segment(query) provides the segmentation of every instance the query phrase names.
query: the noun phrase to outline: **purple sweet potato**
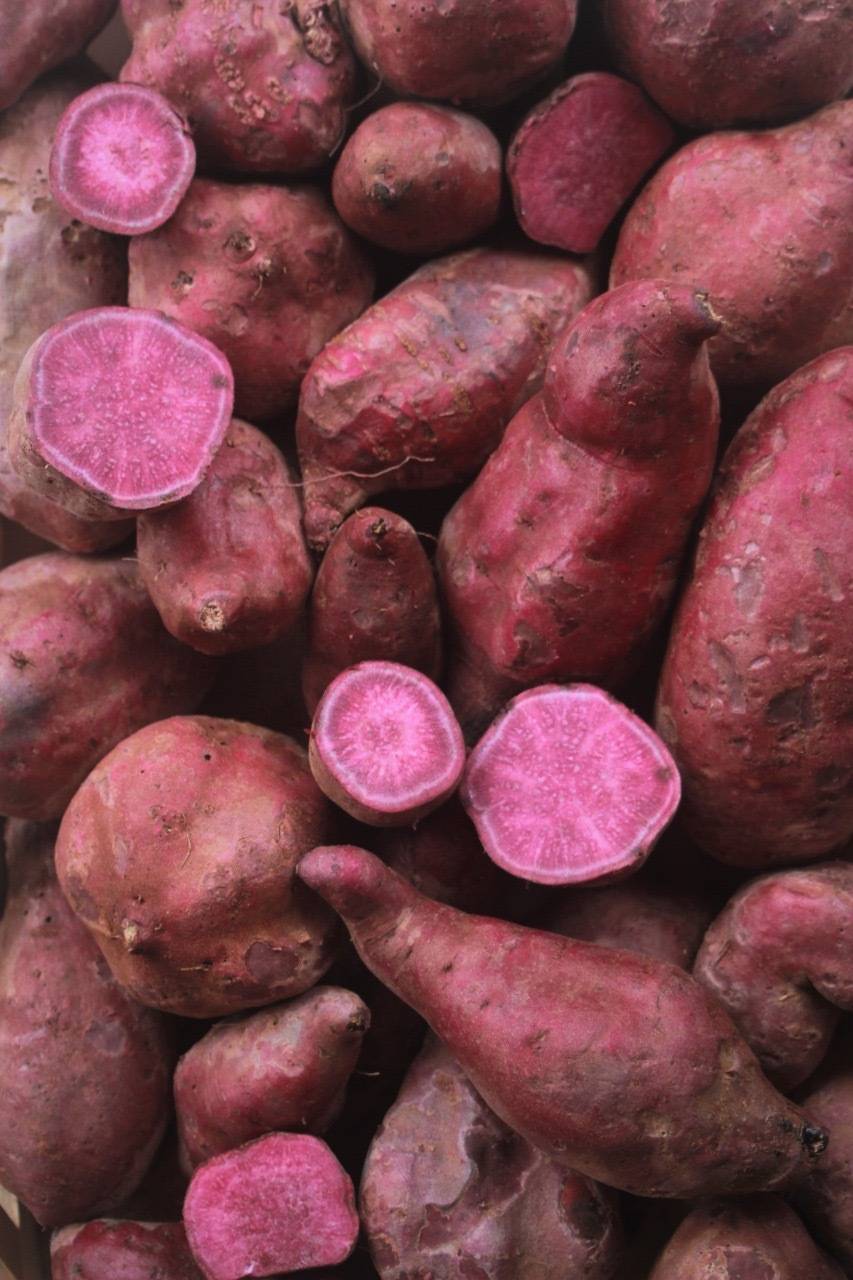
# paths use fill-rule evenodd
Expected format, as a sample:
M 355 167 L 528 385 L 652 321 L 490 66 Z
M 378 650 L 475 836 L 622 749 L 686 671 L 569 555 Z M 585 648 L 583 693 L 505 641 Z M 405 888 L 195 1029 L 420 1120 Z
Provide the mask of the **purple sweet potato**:
M 264 1276 L 338 1264 L 346 1259 L 354 1248 L 359 1229 L 352 1182 L 324 1142 L 310 1135 L 274 1133 L 212 1159 L 197 1169 L 188 1192 L 184 1210 L 184 1222 L 191 1250 L 208 1280 L 239 1280 L 247 1275 Z
M 794 1200 L 808 1225 L 823 1243 L 849 1271 L 853 1268 L 853 1068 L 850 1057 L 851 1040 L 848 1035 L 831 1065 L 823 1069 L 804 1095 L 803 1104 L 816 1124 L 826 1127 L 830 1135 L 830 1144 L 825 1155 L 795 1189 Z
M 507 170 L 519 223 L 533 241 L 577 253 L 592 252 L 626 200 L 672 145 L 675 133 L 667 120 L 634 84 L 606 72 L 592 72 L 570 78 L 528 114 L 509 146 Z
M 342 1109 L 347 1081 L 357 1062 L 362 1042 L 370 1023 L 369 1009 L 356 994 L 338 987 L 317 987 L 291 1002 L 218 1023 L 182 1057 L 175 1072 L 174 1087 L 183 1158 L 191 1168 L 223 1152 L 274 1131 L 305 1131 L 316 1134 L 325 1133 Z
M 169 633 L 202 653 L 220 654 L 271 643 L 285 635 L 299 618 L 311 584 L 313 569 L 302 532 L 300 499 L 286 461 L 272 441 L 257 429 L 234 419 L 203 481 L 187 499 L 168 509 L 139 515 L 137 549 L 141 576 Z
M 156 233 L 134 239 L 130 251 L 130 305 L 159 309 L 216 344 L 227 356 L 235 374 L 236 413 L 255 423 L 273 420 L 295 403 L 299 385 L 312 359 L 338 331 L 358 317 L 373 297 L 373 274 L 368 262 L 320 190 L 304 186 L 278 187 L 258 184 L 236 185 L 197 179 L 173 219 Z
M 107 22 L 115 9 L 117 0 L 26 0 L 20 3 L 11 0 L 0 7 L 0 110 L 4 110 L 16 102 L 36 79 L 82 51 Z
M 0 813 L 40 820 L 57 818 L 92 767 L 125 736 L 162 716 L 196 709 L 214 676 L 213 663 L 176 642 L 163 628 L 132 560 L 84 559 L 55 551 L 26 559 L 0 571 Z
M 355 84 L 355 61 L 341 31 L 336 7 L 325 0 L 217 0 L 215 7 L 205 0 L 122 0 L 122 12 L 133 42 L 132 54 L 121 70 L 121 80 L 156 88 L 189 118 L 201 157 L 208 167 L 248 173 L 297 173 L 317 167 L 331 154 L 345 131 L 347 109 Z
M 410 666 L 437 681 L 441 670 L 441 624 L 435 576 L 413 527 L 400 516 L 377 507 L 367 507 L 349 517 L 334 536 L 318 570 L 310 603 L 308 644 L 302 674 L 302 685 L 307 707 L 312 714 L 327 685 L 348 666 L 364 661 L 387 660 Z
M 392 251 L 411 254 L 439 254 L 484 234 L 497 218 L 501 199 L 502 151 L 496 136 L 476 117 L 439 105 L 398 101 L 371 114 L 353 133 L 337 162 L 332 181 L 332 198 L 343 221 L 366 240 Z
M 298 866 L 299 875 L 343 915 L 361 957 L 384 983 L 424 1015 L 488 1104 L 507 1125 L 561 1164 L 602 1182 L 646 1196 L 684 1198 L 718 1193 L 739 1194 L 783 1184 L 825 1146 L 825 1133 L 809 1125 L 798 1108 L 775 1091 L 723 1010 L 693 979 L 672 965 L 484 917 L 470 916 L 424 898 L 374 856 L 349 846 L 314 849 Z
M 96 946 L 69 908 L 57 884 L 53 868 L 53 827 L 13 821 L 6 823 L 6 857 L 10 889 L 0 933 L 0 1184 L 22 1200 L 43 1226 L 58 1226 L 111 1209 L 135 1189 L 154 1155 L 168 1117 L 172 1048 L 161 1016 L 135 1003 L 113 980 Z
M 806 362 L 835 347 L 853 341 L 853 239 L 848 232 L 853 214 L 853 151 L 847 144 L 853 124 L 853 101 L 833 104 L 812 117 L 775 131 L 713 133 L 689 143 L 668 160 L 640 193 L 623 224 L 611 269 L 612 286 L 643 278 L 667 277 L 707 290 L 713 307 L 722 319 L 721 331 L 710 343 L 711 365 L 722 388 L 754 400 Z
M 558 62 L 572 34 L 576 15 L 576 0 L 447 0 L 439 5 L 418 0 L 341 0 L 340 6 L 361 60 L 374 71 L 379 80 L 399 96 L 431 98 L 487 106 L 505 102 L 516 96 Z
M 57 870 L 69 902 L 94 935 L 117 979 L 143 1003 L 188 1017 L 214 1017 L 298 995 L 320 979 L 332 960 L 336 934 L 334 915 L 293 877 L 295 863 L 329 828 L 329 807 L 311 778 L 304 750 L 285 736 L 239 722 L 190 715 L 158 722 L 124 740 L 90 774 L 65 811 L 57 844 Z
M 359 1204 L 373 1259 L 382 1280 L 406 1280 L 417 1275 L 436 1280 L 455 1280 L 469 1275 L 480 1280 L 560 1280 L 575 1276 L 590 1280 L 612 1280 L 621 1274 L 622 1244 L 616 1197 L 590 1180 L 559 1166 L 507 1127 L 489 1110 L 445 1047 L 431 1038 L 407 1075 L 399 1095 L 375 1137 L 364 1168 Z
M 853 44 L 849 38 L 851 14 L 847 0 L 766 0 L 745 5 L 735 0 L 684 0 L 676 6 L 664 0 L 604 0 L 602 8 L 610 44 L 620 64 L 632 78 L 637 79 L 672 118 L 701 131 L 746 123 L 769 124 L 800 117 L 844 95 L 853 85 Z
M 704 344 L 719 326 L 702 293 L 656 280 L 615 290 L 593 301 L 558 341 L 549 359 L 544 392 L 522 408 L 482 472 L 446 517 L 439 538 L 438 569 L 455 643 L 448 683 L 451 701 L 465 729 L 478 734 L 510 696 L 535 683 L 557 679 L 617 688 L 637 665 L 671 598 L 691 525 L 709 484 L 716 450 L 720 407 Z
M 668 744 L 682 775 L 684 823 L 699 845 L 721 861 L 761 869 L 822 858 L 853 836 L 853 510 L 853 346 L 820 357 L 774 389 L 744 424 L 726 454 L 700 541 L 695 568 L 673 625 L 658 696 L 657 729 Z
M 157 311 L 122 307 L 101 307 L 78 312 L 53 326 L 29 348 L 15 379 L 14 404 L 8 427 L 8 452 L 14 467 L 32 486 L 78 515 L 104 520 L 125 519 L 128 513 L 167 506 L 189 495 L 200 482 L 225 436 L 233 409 L 233 376 L 227 360 L 213 344 Z
M 308 542 L 322 550 L 344 517 L 374 495 L 394 488 L 437 488 L 472 476 L 498 443 L 509 417 L 540 387 L 548 351 L 560 331 L 586 303 L 594 290 L 589 269 L 582 264 L 542 254 L 477 249 L 427 264 L 373 307 L 328 345 L 311 365 L 302 387 L 296 433 L 304 482 Z
M 183 1226 L 177 1222 L 143 1222 L 109 1219 L 99 1219 L 69 1226 L 54 1234 L 51 1244 L 51 1280 L 204 1280 L 190 1252 Z

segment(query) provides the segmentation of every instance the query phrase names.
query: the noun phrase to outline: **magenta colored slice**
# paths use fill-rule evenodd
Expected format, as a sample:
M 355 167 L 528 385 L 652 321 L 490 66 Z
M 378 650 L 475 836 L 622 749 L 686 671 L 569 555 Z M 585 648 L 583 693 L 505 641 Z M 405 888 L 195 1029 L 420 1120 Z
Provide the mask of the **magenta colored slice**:
M 470 755 L 460 794 L 464 806 L 474 822 L 486 851 L 501 868 L 519 877 L 544 884 L 563 885 L 600 881 L 639 867 L 674 814 L 680 799 L 680 779 L 673 759 L 654 731 L 620 703 L 596 687 L 546 685 L 518 695 L 487 731 Z

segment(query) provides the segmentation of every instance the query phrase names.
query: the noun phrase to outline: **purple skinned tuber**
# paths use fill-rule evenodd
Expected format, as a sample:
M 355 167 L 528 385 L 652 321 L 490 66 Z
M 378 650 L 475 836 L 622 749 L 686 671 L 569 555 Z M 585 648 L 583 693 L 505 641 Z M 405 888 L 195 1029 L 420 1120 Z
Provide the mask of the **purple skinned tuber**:
M 70 1225 L 55 1233 L 51 1241 L 51 1280 L 203 1280 L 190 1252 L 183 1227 L 179 1222 L 149 1222 L 113 1219 L 98 1219 L 86 1223 Z
M 225 356 L 207 340 L 156 311 L 105 306 L 76 313 L 47 330 L 27 352 L 15 382 L 15 404 L 9 424 L 9 452 L 14 468 L 36 489 L 77 515 L 108 520 L 125 518 L 128 512 L 160 508 L 185 498 L 196 488 L 221 444 L 231 420 L 234 392 L 232 372 Z
M 187 122 L 161 94 L 142 85 L 107 82 L 80 95 L 68 107 L 58 124 L 50 157 L 50 186 L 53 197 L 71 216 L 101 230 L 129 237 L 151 231 L 165 223 L 174 213 L 186 193 L 195 171 L 195 150 Z
M 680 778 L 669 752 L 651 728 L 620 703 L 592 685 L 543 685 L 514 698 L 477 744 L 469 757 L 460 793 L 461 801 L 474 823 L 487 853 L 499 867 L 521 878 L 548 885 L 595 883 L 627 874 L 641 866 L 677 809 L 680 797 Z
M 442 804 L 458 786 L 465 763 L 465 748 L 460 728 L 443 693 L 426 675 L 399 663 L 376 661 L 359 663 L 345 670 L 329 685 L 319 703 L 312 724 L 309 749 L 310 767 L 318 786 L 335 804 L 360 821 L 375 826 L 402 826 L 414 822 Z
M 9 0 L 0 7 L 0 112 L 12 105 L 29 86 L 41 76 L 82 51 L 107 23 L 116 7 L 116 0 Z
M 359 1228 L 352 1183 L 326 1144 L 314 1136 L 275 1132 L 204 1163 L 195 1173 L 184 1204 L 184 1221 L 190 1248 L 208 1280 L 239 1280 L 246 1276 L 265 1276 L 342 1263 L 354 1249 Z

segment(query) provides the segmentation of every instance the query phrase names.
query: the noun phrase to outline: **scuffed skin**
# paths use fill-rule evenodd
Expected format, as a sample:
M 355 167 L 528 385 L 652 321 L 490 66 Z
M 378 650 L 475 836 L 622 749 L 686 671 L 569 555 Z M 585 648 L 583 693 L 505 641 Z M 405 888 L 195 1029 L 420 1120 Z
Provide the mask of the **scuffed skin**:
M 342 1110 L 347 1081 L 355 1067 L 370 1020 L 369 1009 L 356 994 L 338 987 L 317 987 L 291 1002 L 270 1007 L 240 1019 L 218 1023 L 182 1057 L 175 1072 L 174 1087 L 183 1159 L 190 1169 L 221 1153 L 273 1131 L 306 1131 L 317 1135 L 326 1131 Z
M 398 514 L 376 507 L 367 507 L 349 517 L 333 537 L 318 570 L 310 603 L 308 643 L 302 670 L 302 687 L 308 709 L 312 715 L 327 685 L 348 666 L 364 661 L 383 660 L 405 664 L 438 681 L 441 670 L 441 623 L 435 576 L 414 528 Z
M 407 1075 L 399 1095 L 374 1139 L 363 1172 L 360 1196 L 361 1213 L 373 1259 L 382 1280 L 408 1280 L 415 1276 L 452 1280 L 469 1275 L 480 1280 L 561 1280 L 575 1276 L 590 1280 L 612 1280 L 621 1274 L 622 1244 L 616 1197 L 587 1179 L 557 1165 L 508 1128 L 485 1105 L 445 1047 L 431 1038 Z
M 14 104 L 36 79 L 82 51 L 108 21 L 117 6 L 117 0 L 26 0 L 25 3 L 4 3 L 0 9 L 0 112 Z
M 783 1201 L 772 1196 L 757 1196 L 741 1201 L 717 1201 L 694 1208 L 678 1229 L 652 1270 L 649 1280 L 807 1280 L 844 1280 L 844 1272 L 816 1246 L 796 1214 Z
M 722 320 L 722 330 L 710 343 L 712 369 L 722 389 L 753 400 L 808 361 L 853 339 L 853 238 L 848 234 L 853 211 L 853 150 L 847 145 L 853 125 L 853 102 L 841 102 L 789 127 L 772 131 L 711 134 L 688 144 L 667 161 L 635 200 L 623 225 L 611 267 L 611 286 L 642 278 L 665 277 L 708 290 L 711 304 Z
M 612 1186 L 645 1196 L 683 1198 L 721 1193 L 740 1194 L 782 1185 L 825 1146 L 826 1134 L 808 1125 L 801 1111 L 773 1088 L 723 1010 L 692 978 L 671 965 L 481 916 L 469 916 L 425 898 L 368 852 L 342 846 L 313 850 L 299 865 L 298 874 L 343 916 L 361 958 L 383 982 L 424 1016 L 487 1103 L 505 1123 L 560 1164 Z
M 57 871 L 69 902 L 96 939 L 117 979 L 141 1002 L 186 1017 L 211 1018 L 298 995 L 318 981 L 332 961 L 337 934 L 333 914 L 297 882 L 292 872 L 299 857 L 325 835 L 330 823 L 329 807 L 310 776 L 304 751 L 288 738 L 251 725 L 199 716 L 164 720 L 126 739 L 89 775 L 64 814 L 57 845 Z
M 500 144 L 490 129 L 477 118 L 443 106 L 399 101 L 372 113 L 353 133 L 336 164 L 332 184 L 332 198 L 343 221 L 365 239 L 389 250 L 412 254 L 439 254 L 469 241 L 484 233 L 498 218 L 502 184 L 502 153 Z
M 374 495 L 388 490 L 438 488 L 474 474 L 498 442 L 511 415 L 540 387 L 549 348 L 557 335 L 591 297 L 594 288 L 587 266 L 547 255 L 477 249 L 427 264 L 373 307 L 325 348 L 310 367 L 302 387 L 297 428 L 300 464 L 305 484 L 306 531 L 310 545 L 323 551 L 344 517 Z
M 675 5 L 666 0 L 604 0 L 602 8 L 610 46 L 626 73 L 641 83 L 669 115 L 683 124 L 700 131 L 748 123 L 769 124 L 800 117 L 838 98 L 843 98 L 853 84 L 853 45 L 848 37 L 853 11 L 848 0 L 762 0 L 745 5 L 738 0 L 683 0 Z
M 68 1226 L 54 1235 L 51 1244 L 51 1280 L 203 1280 L 203 1274 L 193 1260 L 182 1224 L 175 1222 L 142 1222 L 108 1219 L 100 1219 L 83 1224 Z
M 773 390 L 744 424 L 726 454 L 700 541 L 694 571 L 673 624 L 658 695 L 657 725 L 683 776 L 683 821 L 699 845 L 721 861 L 758 869 L 821 859 L 853 835 L 853 508 L 853 346 L 820 357 Z
M 239 186 L 197 178 L 175 216 L 157 232 L 136 238 L 130 248 L 130 305 L 159 309 L 212 341 L 228 358 L 235 375 L 235 412 L 253 422 L 274 421 L 295 403 L 300 383 L 314 357 L 337 332 L 359 316 L 373 298 L 373 272 L 367 260 L 320 190 L 304 186 L 278 187 L 255 184 Z
M 341 10 L 361 60 L 372 70 L 380 81 L 398 95 L 442 99 L 457 103 L 491 106 L 511 100 L 558 62 L 572 34 L 576 16 L 576 0 L 442 0 L 441 5 L 420 0 L 341 0 Z
M 618 687 L 634 670 L 672 595 L 690 528 L 712 477 L 719 421 L 718 395 L 709 369 L 706 341 L 719 327 L 702 294 L 655 280 L 615 291 L 593 301 L 559 340 L 550 356 L 543 395 L 530 401 L 513 420 L 496 452 L 442 523 L 437 564 L 455 647 L 447 684 L 452 704 L 467 733 L 476 738 L 510 696 L 533 684 L 549 680 L 586 682 L 608 688 Z
M 708 931 L 695 964 L 694 975 L 720 1001 L 758 1057 L 767 1076 L 787 1093 L 806 1079 L 820 1063 L 840 1022 L 842 1010 L 853 1011 L 853 863 L 837 862 L 762 878 L 747 885 L 736 895 Z
M 247 173 L 298 173 L 318 167 L 331 154 L 345 131 L 347 110 L 355 84 L 355 61 L 341 31 L 335 7 L 326 0 L 218 0 L 215 5 L 203 0 L 122 0 L 122 13 L 134 46 L 119 78 L 157 89 L 188 117 L 201 158 L 208 167 Z
M 841 1051 L 828 1069 L 823 1070 L 804 1096 L 803 1103 L 814 1123 L 825 1127 L 830 1134 L 830 1143 L 827 1152 L 795 1190 L 794 1201 L 810 1229 L 850 1272 L 853 1267 L 853 1069 L 850 1065 L 850 1036 L 839 1045 Z
M 302 532 L 299 493 L 284 457 L 268 437 L 250 425 L 234 420 L 203 481 L 186 500 L 161 512 L 143 513 L 138 520 L 137 549 L 140 573 L 168 632 L 201 653 L 221 654 L 268 644 L 284 636 L 300 617 L 314 573 Z
M 70 219 L 52 200 L 47 182 L 51 143 L 56 125 L 69 103 L 95 82 L 95 68 L 84 64 L 52 74 L 28 91 L 15 107 L 0 113 L 0 347 L 0 513 L 43 538 L 73 552 L 84 553 L 108 549 L 128 537 L 133 527 L 129 520 L 110 524 L 78 518 L 29 487 L 11 466 L 6 449 L 6 432 L 15 375 L 27 350 L 43 331 L 73 312 L 95 306 L 120 304 L 126 300 L 127 276 L 126 249 L 121 241 Z M 12 15 L 30 13 L 33 5 L 5 7 L 0 25 Z
M 214 664 L 176 642 L 164 629 L 131 559 L 85 559 L 57 552 L 27 558 L 0 571 L 0 813 L 43 821 L 59 817 L 74 792 L 95 764 L 121 739 L 162 716 L 195 710 L 214 678 Z
M 172 1054 L 166 1027 L 159 1015 L 138 1005 L 113 980 L 96 946 L 70 910 L 56 882 L 53 867 L 53 827 L 13 821 L 6 824 L 6 858 L 10 889 L 0 931 L 0 1069 L 4 1083 L 0 1095 L 0 1184 L 22 1200 L 43 1226 L 60 1226 L 113 1208 L 136 1188 L 153 1157 L 169 1116 Z

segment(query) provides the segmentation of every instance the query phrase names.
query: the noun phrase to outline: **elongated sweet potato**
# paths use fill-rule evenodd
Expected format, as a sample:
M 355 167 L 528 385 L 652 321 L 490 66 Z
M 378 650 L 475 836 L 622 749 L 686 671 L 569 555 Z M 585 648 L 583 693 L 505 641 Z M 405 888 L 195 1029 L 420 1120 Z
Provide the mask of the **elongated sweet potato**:
M 392 990 L 422 1013 L 487 1102 L 503 1121 L 558 1162 L 605 1183 L 648 1196 L 686 1198 L 714 1193 L 737 1194 L 782 1185 L 825 1145 L 825 1134 L 808 1124 L 798 1108 L 775 1091 L 723 1010 L 695 981 L 672 965 L 479 916 L 469 916 L 424 898 L 374 856 L 349 846 L 315 849 L 299 863 L 298 874 L 342 914 L 362 959 Z
M 762 868 L 819 859 L 853 836 L 853 508 L 853 346 L 821 356 L 774 389 L 747 420 L 726 454 L 700 541 L 695 567 L 673 626 L 658 695 L 657 726 L 672 751 L 682 776 L 684 822 L 699 845 L 719 859 L 740 866 Z
M 202 1273 L 191 1256 L 183 1226 L 176 1222 L 140 1222 L 124 1220 L 99 1219 L 87 1223 L 71 1225 L 56 1233 L 51 1242 L 51 1280 L 203 1280 Z
M 830 1135 L 830 1144 L 825 1155 L 794 1190 L 794 1201 L 809 1227 L 850 1272 L 853 1267 L 853 1069 L 849 1052 L 853 1044 L 848 1034 L 839 1045 L 839 1051 L 803 1093 L 803 1103 L 816 1124 L 825 1126 Z
M 29 0 L 25 3 L 5 3 L 0 10 L 0 111 L 13 104 L 37 78 L 82 51 L 109 19 L 117 4 L 117 0 Z
M 6 824 L 6 858 L 10 880 L 8 900 L 0 929 L 0 1159 L 0 1184 L 20 1198 L 43 1225 L 58 1226 L 110 1209 L 136 1188 L 154 1154 L 168 1118 L 172 1050 L 165 1024 L 157 1014 L 136 1004 L 114 981 L 93 941 L 71 912 L 57 884 L 53 868 L 53 827 L 11 821 Z
M 132 560 L 86 559 L 57 552 L 26 558 L 0 572 L 0 813 L 43 820 L 59 817 L 71 796 L 94 765 L 122 738 L 161 716 L 195 710 L 213 679 L 215 664 L 176 642 L 162 626 Z
M 461 480 L 474 473 L 497 444 L 511 415 L 540 386 L 549 347 L 557 335 L 587 301 L 593 290 L 587 267 L 551 256 L 477 249 L 427 264 L 328 344 L 310 367 L 302 387 L 296 433 L 305 487 L 306 530 L 310 544 L 323 550 L 343 518 L 372 495 L 396 488 L 434 488 Z
M 235 374 L 235 412 L 253 422 L 273 421 L 295 402 L 300 382 L 311 361 L 337 332 L 359 316 L 373 296 L 373 274 L 367 260 L 320 190 L 305 186 L 234 185 L 197 178 L 174 217 L 156 232 L 136 238 L 130 247 L 130 305 L 159 309 L 210 340 L 226 354 Z
M 457 1280 L 466 1273 L 484 1280 L 534 1280 L 562 1280 L 575 1275 L 591 1280 L 611 1280 L 620 1274 L 621 1236 L 616 1197 L 590 1180 L 561 1167 L 508 1128 L 486 1106 L 446 1048 L 431 1037 L 407 1075 L 399 1095 L 372 1144 L 363 1173 L 360 1196 L 361 1214 L 373 1258 L 382 1280 L 405 1280 L 414 1275 L 430 1276 L 430 1280 Z
M 636 666 L 671 597 L 690 527 L 711 480 L 720 411 L 705 344 L 719 326 L 703 295 L 679 285 L 650 281 L 613 291 L 591 302 L 556 344 L 549 360 L 543 395 L 530 401 L 515 418 L 495 453 L 443 522 L 437 564 L 455 644 L 448 680 L 451 701 L 465 729 L 477 735 L 509 697 L 534 683 L 557 679 L 617 687 Z
M 189 1017 L 212 1017 L 297 996 L 320 978 L 332 960 L 336 933 L 334 915 L 294 879 L 295 861 L 329 829 L 329 807 L 310 776 L 305 753 L 291 739 L 247 724 L 199 716 L 163 720 L 124 740 L 92 771 L 64 813 L 57 845 L 57 869 L 68 901 L 93 934 L 118 980 L 143 1003 Z

